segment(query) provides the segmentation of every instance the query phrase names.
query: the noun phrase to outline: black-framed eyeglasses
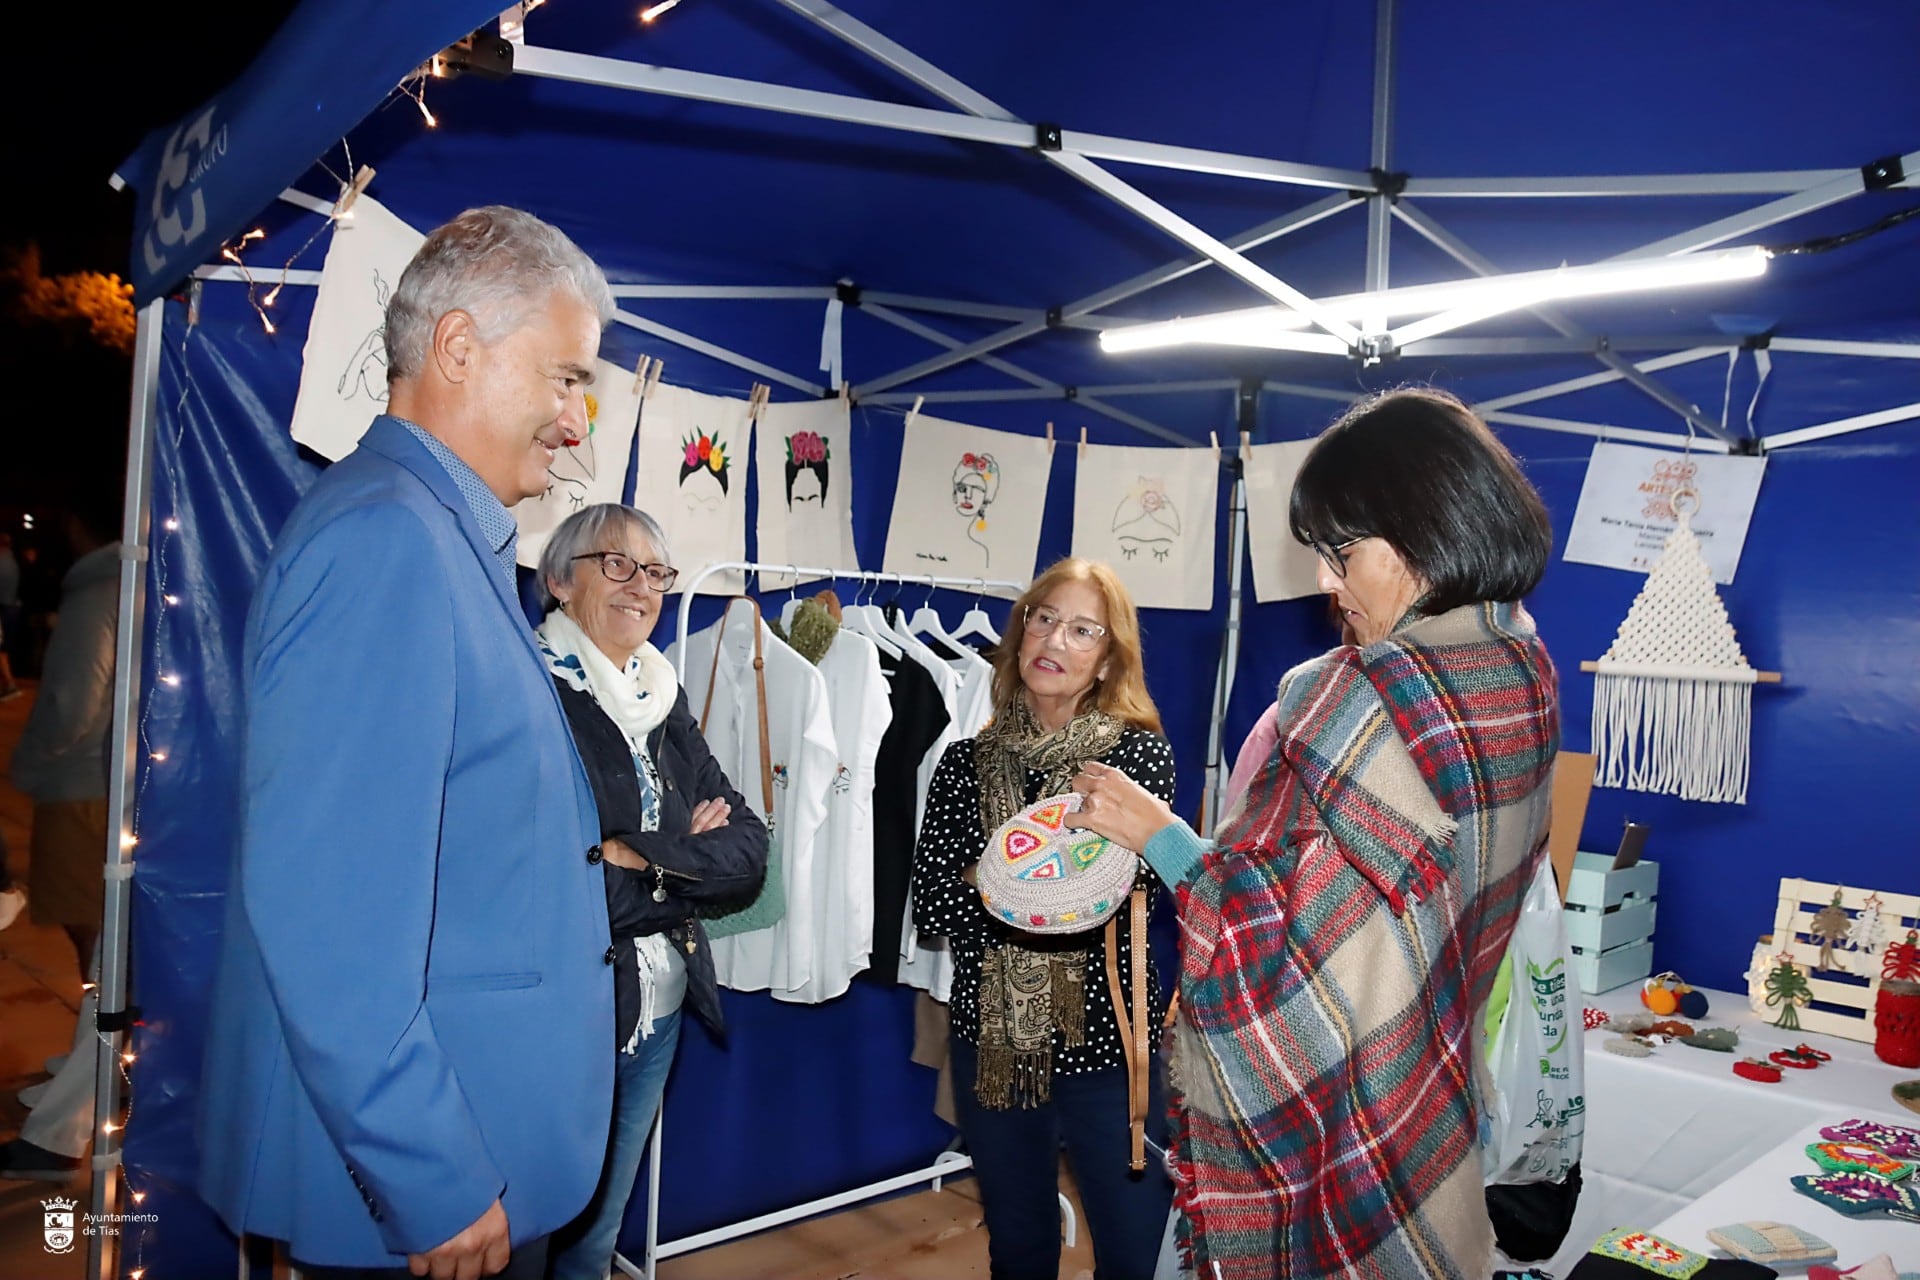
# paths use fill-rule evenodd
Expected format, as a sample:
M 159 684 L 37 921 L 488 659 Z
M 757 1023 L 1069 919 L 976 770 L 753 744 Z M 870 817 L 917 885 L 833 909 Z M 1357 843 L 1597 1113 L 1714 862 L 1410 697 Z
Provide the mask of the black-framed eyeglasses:
M 1092 651 L 1109 632 L 1106 627 L 1083 618 L 1069 619 L 1047 606 L 1027 606 L 1023 616 L 1023 626 L 1026 634 L 1039 638 L 1050 637 L 1055 631 L 1064 627 L 1066 642 L 1070 648 L 1081 651 Z
M 1364 541 L 1368 535 L 1362 535 L 1337 544 L 1330 544 L 1317 539 L 1311 540 L 1309 544 L 1322 561 L 1331 569 L 1335 576 L 1343 580 L 1347 577 L 1348 567 L 1345 552 L 1360 541 Z
M 643 570 L 650 586 L 661 593 L 671 590 L 677 580 L 679 570 L 669 565 L 652 563 L 642 564 L 622 552 L 603 551 L 573 556 L 572 561 L 597 560 L 601 572 L 607 580 L 617 583 L 627 583 Z

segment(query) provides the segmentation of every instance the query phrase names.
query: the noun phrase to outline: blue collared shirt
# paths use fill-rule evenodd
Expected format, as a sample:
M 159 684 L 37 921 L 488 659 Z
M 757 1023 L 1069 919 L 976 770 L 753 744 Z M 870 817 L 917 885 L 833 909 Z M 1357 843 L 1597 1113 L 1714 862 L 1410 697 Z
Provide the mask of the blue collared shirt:
M 517 526 L 509 511 L 472 468 L 436 437 L 414 422 L 388 414 L 427 449 L 449 474 L 477 522 L 483 535 L 505 572 L 510 592 L 516 592 Z

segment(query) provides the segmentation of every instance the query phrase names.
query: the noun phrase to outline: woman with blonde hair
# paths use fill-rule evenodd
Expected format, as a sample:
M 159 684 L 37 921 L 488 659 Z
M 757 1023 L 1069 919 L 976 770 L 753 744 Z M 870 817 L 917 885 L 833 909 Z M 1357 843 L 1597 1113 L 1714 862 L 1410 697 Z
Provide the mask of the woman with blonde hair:
M 974 872 L 991 834 L 1018 809 L 1067 790 L 1072 779 L 1089 762 L 1123 771 L 1164 802 L 1174 796 L 1174 757 L 1145 684 L 1136 609 L 1117 575 L 1105 564 L 1067 557 L 1048 568 L 1015 604 L 1006 636 L 994 655 L 994 718 L 978 736 L 949 746 L 930 784 L 913 873 L 913 920 L 921 932 L 947 936 L 954 962 L 950 1046 L 958 1121 L 981 1189 L 993 1280 L 1025 1280 L 1058 1275 L 1060 1238 L 1056 1195 L 1058 1150 L 1065 1138 L 1102 1280 L 1150 1276 L 1172 1187 L 1157 1161 L 1131 1170 L 1127 1057 L 1107 980 L 1107 947 L 1103 931 L 1042 936 L 1021 932 L 989 915 L 977 892 Z M 1153 1028 L 1165 1012 L 1146 936 L 1135 938 L 1123 911 L 1115 947 L 1123 990 L 1131 983 L 1134 964 L 1145 964 Z M 1158 1071 L 1154 1068 L 1147 1136 L 1164 1145 L 1164 1110 Z M 1156 895 L 1159 881 L 1143 866 L 1138 884 Z

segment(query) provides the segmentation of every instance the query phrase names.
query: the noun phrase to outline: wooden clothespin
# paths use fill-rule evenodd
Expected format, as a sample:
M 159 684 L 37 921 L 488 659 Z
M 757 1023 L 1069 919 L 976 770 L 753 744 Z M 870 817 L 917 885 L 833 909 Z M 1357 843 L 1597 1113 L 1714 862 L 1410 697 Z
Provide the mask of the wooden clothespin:
M 1251 459 L 1251 433 L 1243 430 L 1240 434 L 1240 457 L 1243 465 L 1250 463 Z
M 1053 422 L 1050 421 L 1046 423 L 1046 438 L 1049 457 L 1053 455 L 1055 447 L 1055 435 Z
M 1077 457 L 1084 460 L 1088 446 L 1087 433 L 1087 429 L 1084 425 L 1080 428 Z
M 350 183 L 345 186 L 332 214 L 332 218 L 335 223 L 352 222 L 352 207 L 375 175 L 375 171 L 371 166 L 361 165 Z
M 843 403 L 851 405 L 851 383 L 843 379 L 838 389 L 838 397 Z
M 636 396 L 642 396 L 652 361 L 651 357 L 643 354 L 636 362 L 632 393 Z
M 1209 435 L 1212 451 L 1217 462 L 1220 459 L 1221 453 L 1216 432 L 1210 431 Z
M 910 428 L 918 417 L 925 399 L 925 395 L 917 395 L 905 419 L 904 426 Z
M 664 366 L 664 358 L 654 358 L 648 374 L 645 388 L 642 394 L 643 400 L 649 399 L 659 384 Z

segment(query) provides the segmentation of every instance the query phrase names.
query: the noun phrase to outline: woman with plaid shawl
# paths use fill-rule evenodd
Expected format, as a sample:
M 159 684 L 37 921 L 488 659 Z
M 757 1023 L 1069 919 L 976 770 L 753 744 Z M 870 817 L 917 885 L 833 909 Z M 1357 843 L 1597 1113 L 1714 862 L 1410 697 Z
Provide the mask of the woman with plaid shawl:
M 1495 1241 L 1485 1202 L 1478 1135 L 1489 1088 L 1476 1029 L 1547 836 L 1551 771 L 1559 740 L 1555 671 L 1520 601 L 1540 580 L 1552 547 L 1545 507 L 1510 454 L 1468 408 L 1442 392 L 1401 389 L 1359 405 L 1323 434 L 1302 466 L 1290 504 L 1292 533 L 1321 556 L 1320 581 L 1357 639 L 1291 671 L 1279 685 L 1277 743 L 1247 792 L 1206 843 L 1117 769 L 1093 762 L 1076 777 L 1081 824 L 1143 854 L 1177 896 L 1182 940 L 1181 1013 L 1173 1036 L 1174 1174 L 1186 1263 L 1211 1280 L 1265 1277 L 1474 1278 L 1488 1275 Z

